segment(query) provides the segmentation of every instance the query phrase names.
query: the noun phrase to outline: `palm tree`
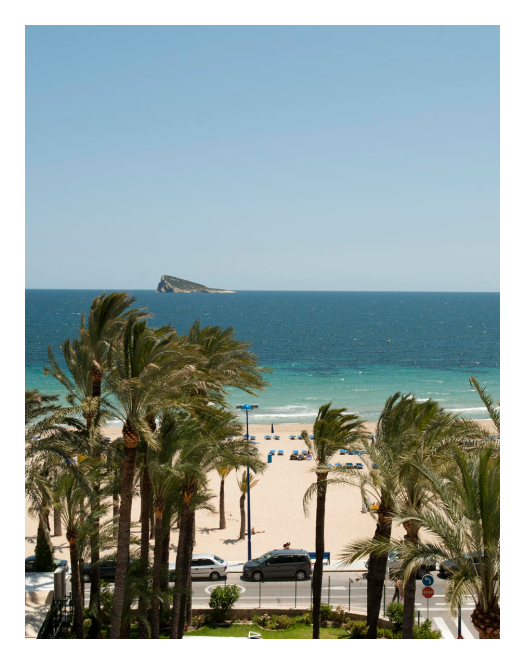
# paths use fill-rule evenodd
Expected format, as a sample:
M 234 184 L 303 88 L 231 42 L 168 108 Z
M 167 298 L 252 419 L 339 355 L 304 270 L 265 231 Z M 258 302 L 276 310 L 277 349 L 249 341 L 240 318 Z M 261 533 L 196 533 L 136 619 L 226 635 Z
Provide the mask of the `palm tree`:
M 312 586 L 312 613 L 313 639 L 320 639 L 320 616 L 323 564 L 325 544 L 324 539 L 327 480 L 328 474 L 326 465 L 337 451 L 341 448 L 346 449 L 357 441 L 363 436 L 362 421 L 356 415 L 347 413 L 345 408 L 331 408 L 331 402 L 320 407 L 313 429 L 313 440 L 306 431 L 302 431 L 302 437 L 313 458 L 317 460 L 315 471 L 317 478 L 316 482 L 309 487 L 304 496 L 303 503 L 305 514 L 308 514 L 308 504 L 315 493 L 317 499 L 316 512 L 316 560 L 314 566 Z
M 208 406 L 206 411 L 202 410 L 198 416 L 179 417 L 171 435 L 177 441 L 178 451 L 176 458 L 176 469 L 181 477 L 181 493 L 179 541 L 177 550 L 176 577 L 177 586 L 174 595 L 171 622 L 170 638 L 182 638 L 184 627 L 185 605 L 189 590 L 185 585 L 189 579 L 191 564 L 191 552 L 193 540 L 193 520 L 198 497 L 206 487 L 208 473 L 218 465 L 231 465 L 235 468 L 248 467 L 255 471 L 262 471 L 265 467 L 247 441 L 236 439 L 229 441 L 225 439 L 238 434 L 241 426 L 236 416 L 230 412 Z
M 481 639 L 500 639 L 499 581 L 500 567 L 500 458 L 498 449 L 484 446 L 473 452 L 469 453 L 455 445 L 452 452 L 454 463 L 439 473 L 414 460 L 414 468 L 426 478 L 433 490 L 434 500 L 429 502 L 419 511 L 408 507 L 400 510 L 396 516 L 403 523 L 408 521 L 426 529 L 435 536 L 435 541 L 424 543 L 409 540 L 398 543 L 404 561 L 405 575 L 418 568 L 426 559 L 431 558 L 441 561 L 452 561 L 452 574 L 446 586 L 445 598 L 453 616 L 457 615 L 457 607 L 469 596 L 475 601 L 475 608 L 471 619 Z
M 103 292 L 100 296 L 95 297 L 91 305 L 87 323 L 82 313 L 79 331 L 79 338 L 72 341 L 66 339 L 60 346 L 69 371 L 69 375 L 63 372 L 53 353 L 51 346 L 47 349 L 51 368 L 44 368 L 44 374 L 49 373 L 68 388 L 70 404 L 78 401 L 85 417 L 91 443 L 90 456 L 100 459 L 100 432 L 92 426 L 94 415 L 99 413 L 101 404 L 104 400 L 102 389 L 102 379 L 109 369 L 108 362 L 119 331 L 124 324 L 126 315 L 133 312 L 137 318 L 146 315 L 136 310 L 128 310 L 136 299 L 125 292 L 115 292 L 107 294 Z M 92 531 L 90 547 L 91 551 L 92 575 L 90 601 L 92 620 L 90 638 L 101 638 L 100 622 L 98 617 L 100 612 L 100 569 L 98 563 L 100 556 L 100 548 L 98 542 L 98 529 L 95 525 Z M 91 511 L 98 512 L 100 486 L 95 485 L 92 497 Z
M 174 403 L 175 395 L 184 395 L 193 384 L 194 367 L 186 364 L 185 348 L 175 340 L 172 328 L 166 327 L 155 330 L 146 327 L 146 321 L 137 319 L 135 315 L 129 315 L 116 345 L 111 368 L 106 377 L 106 382 L 115 400 L 112 411 L 123 423 L 124 455 L 122 471 L 122 488 L 119 518 L 119 530 L 116 573 L 110 637 L 120 638 L 126 575 L 128 564 L 132 498 L 138 443 L 141 435 L 148 446 L 157 447 L 157 441 L 149 425 L 148 418 L 152 412 L 160 412 L 165 405 Z
M 79 530 L 83 522 L 84 504 L 89 487 L 87 477 L 80 483 L 78 479 L 78 475 L 65 471 L 57 478 L 56 489 L 61 505 L 61 512 L 67 540 L 70 547 L 71 575 L 72 595 L 74 610 L 74 626 L 76 638 L 84 639 L 83 618 L 83 607 L 78 549 L 78 540 Z
M 241 480 L 237 479 L 238 486 L 241 492 L 240 503 L 240 513 L 241 517 L 240 524 L 240 530 L 239 539 L 245 540 L 246 524 L 246 520 L 245 503 L 246 495 L 248 490 L 247 473 L 248 472 L 244 471 L 243 472 Z M 251 475 L 249 484 L 250 490 L 260 481 Z
M 499 435 L 500 433 L 500 414 L 499 403 L 495 403 L 491 395 L 487 392 L 487 388 L 482 388 L 474 376 L 470 376 L 469 379 L 470 385 L 474 387 L 486 407 Z
M 225 529 L 226 527 L 225 507 L 224 492 L 225 479 L 230 473 L 233 470 L 233 466 L 217 466 L 216 469 L 220 477 L 219 511 L 220 517 L 220 522 L 219 529 Z

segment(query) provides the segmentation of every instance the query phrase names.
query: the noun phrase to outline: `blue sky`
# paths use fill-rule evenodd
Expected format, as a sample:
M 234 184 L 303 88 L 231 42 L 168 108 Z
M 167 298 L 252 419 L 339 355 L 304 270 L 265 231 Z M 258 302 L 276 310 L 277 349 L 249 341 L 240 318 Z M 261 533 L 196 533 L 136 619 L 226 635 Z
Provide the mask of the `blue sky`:
M 26 27 L 26 288 L 105 288 L 154 289 L 162 272 L 220 288 L 270 290 L 390 290 L 499 291 L 499 27 L 454 27 L 50 27 Z

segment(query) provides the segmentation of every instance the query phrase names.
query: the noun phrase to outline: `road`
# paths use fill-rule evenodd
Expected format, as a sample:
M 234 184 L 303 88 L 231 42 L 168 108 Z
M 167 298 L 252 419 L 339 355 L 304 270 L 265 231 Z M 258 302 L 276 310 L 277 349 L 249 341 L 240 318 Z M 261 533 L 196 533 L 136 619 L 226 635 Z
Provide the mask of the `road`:
M 235 607 L 260 608 L 262 612 L 269 610 L 275 613 L 278 609 L 299 608 L 309 609 L 311 602 L 311 581 L 284 580 L 268 581 L 259 583 L 244 579 L 240 574 L 230 573 L 227 580 L 214 581 L 193 579 L 193 608 L 208 608 L 211 590 L 218 585 L 237 583 L 241 590 L 241 596 Z M 335 572 L 326 572 L 323 576 L 322 601 L 334 606 L 340 605 L 346 610 L 366 613 L 366 581 L 361 573 Z M 457 638 L 458 629 L 457 620 L 452 618 L 445 604 L 445 580 L 434 572 L 433 596 L 428 602 L 428 615 L 435 627 L 441 630 L 444 638 L 448 639 Z M 471 601 L 462 605 L 462 638 L 478 638 L 477 633 L 469 620 L 475 604 Z M 417 580 L 415 611 L 419 613 L 421 622 L 427 618 L 427 601 L 422 595 L 423 583 Z M 386 583 L 386 604 L 393 600 L 394 589 L 393 580 Z M 89 604 L 90 584 L 86 584 L 85 593 L 86 606 Z M 379 615 L 383 616 L 384 601 Z

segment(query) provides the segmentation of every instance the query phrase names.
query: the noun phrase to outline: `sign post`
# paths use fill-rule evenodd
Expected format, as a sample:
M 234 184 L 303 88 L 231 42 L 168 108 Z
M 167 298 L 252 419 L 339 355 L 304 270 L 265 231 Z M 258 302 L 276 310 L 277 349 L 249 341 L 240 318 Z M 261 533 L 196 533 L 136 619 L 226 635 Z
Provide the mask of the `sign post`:
M 434 594 L 434 590 L 430 587 L 424 587 L 422 590 L 422 594 L 427 600 L 427 620 L 429 620 L 429 600 Z

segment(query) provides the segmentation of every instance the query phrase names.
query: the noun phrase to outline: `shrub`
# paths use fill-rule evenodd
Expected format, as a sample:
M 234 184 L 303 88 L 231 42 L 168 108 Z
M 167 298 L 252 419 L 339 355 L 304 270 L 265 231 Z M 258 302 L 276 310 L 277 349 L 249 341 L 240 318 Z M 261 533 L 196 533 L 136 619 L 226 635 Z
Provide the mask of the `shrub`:
M 332 610 L 330 618 L 332 622 L 332 626 L 339 627 L 344 624 L 346 619 L 345 615 L 345 611 L 343 607 L 339 606 Z
M 40 528 L 37 537 L 37 541 L 35 551 L 34 572 L 54 572 L 53 552 L 44 535 L 40 535 Z
M 205 625 L 208 617 L 205 615 L 197 615 L 199 616 L 194 616 L 192 619 L 192 624 L 195 629 L 199 629 Z
M 210 608 L 213 610 L 213 617 L 216 622 L 223 622 L 226 618 L 230 609 L 239 598 L 241 593 L 239 586 L 235 585 L 217 586 L 212 590 L 209 603 Z
M 332 608 L 329 604 L 321 603 L 320 610 L 320 620 L 321 624 L 326 625 L 326 623 L 331 617 L 332 612 Z
M 264 628 L 266 628 L 271 619 L 269 614 L 266 613 L 261 616 L 256 614 L 252 617 L 253 622 L 260 626 Z
M 377 634 L 378 638 L 389 639 L 394 639 L 392 630 L 384 628 L 380 628 L 377 630 Z
M 414 625 L 413 632 L 413 639 L 441 639 L 441 631 L 438 629 L 433 631 L 431 621 L 427 619 L 420 626 Z
M 349 620 L 347 623 L 347 628 L 351 635 L 351 638 L 360 639 L 365 639 L 367 634 L 368 628 L 365 621 L 358 621 Z
M 297 618 L 297 622 L 303 623 L 304 624 L 308 626 L 312 624 L 312 617 L 310 612 L 307 612 Z
M 296 621 L 293 617 L 284 615 L 272 615 L 271 618 L 272 623 L 274 623 L 276 629 L 287 629 L 295 625 Z
M 403 604 L 396 602 L 392 602 L 387 605 L 386 614 L 389 619 L 394 625 L 394 632 L 400 631 L 402 629 L 403 619 Z

